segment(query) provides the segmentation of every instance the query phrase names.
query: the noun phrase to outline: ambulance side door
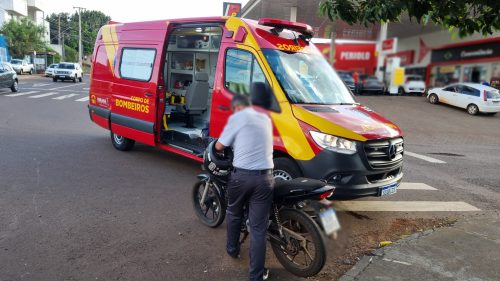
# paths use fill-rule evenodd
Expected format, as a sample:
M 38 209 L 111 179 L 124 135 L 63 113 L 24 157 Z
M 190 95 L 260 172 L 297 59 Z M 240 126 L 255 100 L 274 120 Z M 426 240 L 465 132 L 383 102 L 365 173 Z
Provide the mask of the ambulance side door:
M 250 97 L 251 84 L 254 82 L 260 82 L 269 83 L 258 61 L 255 50 L 249 47 L 237 47 L 228 47 L 219 57 L 218 69 L 214 89 L 212 101 L 210 127 L 210 136 L 215 137 L 219 137 L 231 113 L 230 103 L 233 96 L 236 94 L 244 95 Z
M 156 112 L 157 98 L 157 85 L 159 73 L 160 57 L 161 51 L 163 46 L 149 45 L 139 45 L 123 44 L 119 49 L 117 54 L 116 71 L 117 76 L 116 83 L 113 84 L 112 95 L 111 131 L 122 136 L 150 145 L 155 145 L 155 124 L 157 120 Z

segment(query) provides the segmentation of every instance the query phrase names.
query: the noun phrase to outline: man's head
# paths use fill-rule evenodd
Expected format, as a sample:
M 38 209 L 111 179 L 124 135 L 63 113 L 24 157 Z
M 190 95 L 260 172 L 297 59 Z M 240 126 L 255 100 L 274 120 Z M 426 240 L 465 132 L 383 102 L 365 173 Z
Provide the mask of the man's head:
M 231 109 L 233 112 L 237 112 L 246 108 L 247 107 L 248 107 L 251 105 L 250 101 L 248 97 L 243 95 L 236 95 L 232 98 L 231 103 Z

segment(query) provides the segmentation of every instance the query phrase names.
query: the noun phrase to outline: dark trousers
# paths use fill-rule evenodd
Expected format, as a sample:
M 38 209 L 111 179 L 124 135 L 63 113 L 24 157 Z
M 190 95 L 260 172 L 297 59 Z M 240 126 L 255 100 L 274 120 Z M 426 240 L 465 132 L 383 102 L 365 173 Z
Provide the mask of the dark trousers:
M 248 204 L 249 209 L 250 243 L 250 259 L 249 280 L 254 281 L 259 281 L 263 280 L 263 276 L 266 252 L 266 236 L 270 209 L 272 202 L 272 194 L 273 180 L 272 175 L 264 174 L 255 174 L 235 171 L 231 176 L 228 186 L 227 229 L 227 242 L 226 249 L 229 254 L 234 255 L 239 253 L 240 247 L 239 243 L 241 226 L 243 215 L 244 206 Z

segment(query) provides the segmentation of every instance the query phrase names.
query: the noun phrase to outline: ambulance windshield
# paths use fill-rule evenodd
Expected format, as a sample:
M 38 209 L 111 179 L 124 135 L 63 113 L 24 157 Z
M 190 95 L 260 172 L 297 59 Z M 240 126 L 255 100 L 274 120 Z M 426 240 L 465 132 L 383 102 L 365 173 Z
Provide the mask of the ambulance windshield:
M 355 103 L 354 99 L 350 92 L 332 68 L 320 53 L 310 53 L 288 52 L 272 49 L 263 49 L 263 52 L 283 90 L 287 96 L 290 102 L 298 104 L 351 104 Z

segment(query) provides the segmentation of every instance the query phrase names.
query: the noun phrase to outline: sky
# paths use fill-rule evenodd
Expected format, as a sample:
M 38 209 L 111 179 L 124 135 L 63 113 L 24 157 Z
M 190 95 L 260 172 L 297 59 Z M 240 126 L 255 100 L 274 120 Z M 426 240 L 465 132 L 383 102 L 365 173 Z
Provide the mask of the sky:
M 110 16 L 113 21 L 124 22 L 142 21 L 168 19 L 191 17 L 222 16 L 223 6 L 223 2 L 242 3 L 244 5 L 248 0 L 158 0 L 87 0 L 83 1 L 79 0 L 45 0 L 45 15 L 62 12 L 74 13 L 73 6 L 80 6 L 90 10 L 98 10 Z

